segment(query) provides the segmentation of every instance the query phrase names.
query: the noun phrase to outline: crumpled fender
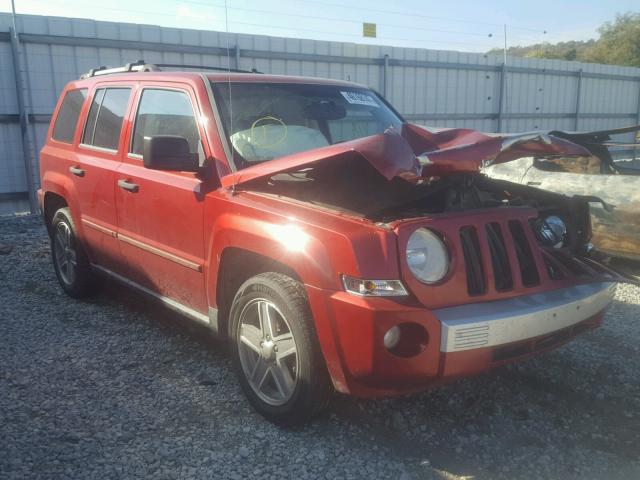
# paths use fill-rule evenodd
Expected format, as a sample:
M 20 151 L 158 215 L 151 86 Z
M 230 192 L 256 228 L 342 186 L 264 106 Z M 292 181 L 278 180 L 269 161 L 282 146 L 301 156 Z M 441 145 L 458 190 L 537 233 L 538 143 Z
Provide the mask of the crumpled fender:
M 440 176 L 458 173 L 477 173 L 482 168 L 495 164 L 502 163 L 528 156 L 587 156 L 591 154 L 585 147 L 547 133 L 539 132 L 500 135 L 488 134 L 468 129 L 446 129 L 434 131 L 416 125 L 406 124 L 403 131 L 403 136 L 411 146 L 423 167 L 422 176 Z

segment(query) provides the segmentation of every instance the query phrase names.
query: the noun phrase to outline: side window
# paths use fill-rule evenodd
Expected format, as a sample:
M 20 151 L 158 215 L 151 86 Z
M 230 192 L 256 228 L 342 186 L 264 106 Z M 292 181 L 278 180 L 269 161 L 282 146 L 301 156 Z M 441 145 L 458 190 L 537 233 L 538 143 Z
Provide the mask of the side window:
M 105 94 L 105 89 L 101 89 L 96 91 L 91 107 L 88 114 L 84 133 L 82 139 L 82 143 L 92 145 L 93 143 L 94 134 L 96 125 L 96 121 L 99 110 Z
M 91 145 L 112 150 L 117 150 L 123 121 L 131 90 L 130 88 L 109 88 L 97 90 L 92 103 L 87 120 L 82 140 L 82 144 Z
M 68 91 L 65 96 L 56 119 L 53 131 L 52 138 L 58 141 L 68 143 L 72 143 L 78 120 L 82 106 L 87 95 L 87 89 L 81 89 Z
M 137 112 L 130 151 L 134 154 L 143 155 L 144 138 L 159 135 L 173 135 L 185 137 L 189 144 L 191 153 L 201 153 L 200 139 L 196 119 L 190 99 L 187 93 L 181 91 L 145 88 L 142 93 Z

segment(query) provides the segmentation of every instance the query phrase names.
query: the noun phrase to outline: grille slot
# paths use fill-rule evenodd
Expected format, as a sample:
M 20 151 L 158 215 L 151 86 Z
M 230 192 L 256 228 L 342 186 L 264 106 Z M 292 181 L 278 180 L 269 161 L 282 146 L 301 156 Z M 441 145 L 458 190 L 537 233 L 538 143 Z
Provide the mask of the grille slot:
M 518 260 L 523 285 L 527 287 L 535 286 L 540 284 L 540 278 L 529 242 L 526 235 L 521 222 L 516 220 L 510 220 L 508 224 L 514 243 Z
M 566 271 L 560 263 L 551 255 L 547 252 L 543 250 L 543 254 L 545 266 L 548 274 L 552 280 L 561 280 L 566 278 Z
M 557 262 L 563 267 L 567 270 L 570 276 L 574 276 L 579 277 L 587 275 L 589 272 L 581 263 L 577 261 L 570 255 L 560 250 L 553 250 L 549 249 L 548 252 L 553 258 Z
M 549 276 L 553 280 L 560 280 L 573 277 L 582 278 L 591 278 L 594 276 L 602 276 L 610 278 L 616 278 L 615 272 L 587 257 L 575 256 L 565 249 L 560 249 L 544 248 L 542 252 L 544 260 Z
M 505 291 L 513 289 L 513 279 L 507 251 L 501 229 L 498 223 L 493 222 L 487 224 L 485 227 L 491 258 L 494 275 L 495 287 L 497 291 Z
M 535 350 L 539 350 L 551 347 L 569 339 L 572 335 L 571 328 L 568 328 L 545 337 L 539 340 L 535 343 Z
M 492 360 L 495 362 L 500 362 L 517 358 L 538 351 L 555 347 L 565 342 L 572 337 L 591 329 L 598 325 L 591 320 L 587 320 L 568 328 L 562 329 L 532 341 L 528 340 L 523 341 L 513 344 L 507 345 L 494 349 L 492 353 Z
M 486 281 L 482 261 L 482 256 L 476 228 L 472 226 L 467 226 L 460 229 L 460 238 L 465 262 L 467 282 L 468 295 L 480 295 L 486 293 Z

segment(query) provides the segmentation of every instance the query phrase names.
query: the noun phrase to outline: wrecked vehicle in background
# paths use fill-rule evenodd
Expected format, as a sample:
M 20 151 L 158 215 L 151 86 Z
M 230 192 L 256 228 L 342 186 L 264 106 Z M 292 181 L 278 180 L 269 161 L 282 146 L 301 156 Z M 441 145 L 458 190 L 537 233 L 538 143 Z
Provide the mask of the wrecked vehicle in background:
M 434 131 L 406 123 L 380 95 L 356 84 L 331 80 L 235 73 L 167 72 L 139 64 L 112 70 L 95 70 L 64 88 L 41 154 L 41 206 L 51 239 L 54 270 L 64 291 L 76 298 L 91 294 L 95 273 L 108 275 L 148 294 L 228 340 L 239 381 L 251 404 L 268 419 L 284 424 L 304 421 L 325 407 L 333 390 L 360 396 L 391 395 L 415 391 L 541 353 L 601 324 L 617 283 L 627 279 L 589 256 L 590 228 L 588 201 L 485 177 L 480 167 L 528 156 L 587 156 L 585 147 L 554 135 L 487 135 L 465 128 Z
M 494 165 L 484 169 L 484 173 L 493 178 L 511 181 L 571 196 L 580 196 L 590 201 L 594 247 L 599 251 L 611 256 L 640 261 L 640 144 L 637 136 L 635 143 L 612 142 L 611 136 L 640 132 L 640 125 L 619 129 L 581 133 L 551 132 L 551 135 L 570 140 L 587 148 L 589 152 L 588 156 L 542 158 L 534 157 L 526 157 L 506 164 Z M 625 158 L 614 160 L 610 150 L 616 148 L 634 148 L 638 158 Z

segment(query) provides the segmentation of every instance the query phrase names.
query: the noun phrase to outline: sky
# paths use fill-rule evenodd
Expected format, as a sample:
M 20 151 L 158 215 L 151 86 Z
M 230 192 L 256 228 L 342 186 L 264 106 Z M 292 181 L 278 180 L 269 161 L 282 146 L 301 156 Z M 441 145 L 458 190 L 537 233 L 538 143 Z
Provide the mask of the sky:
M 410 0 L 341 0 L 225 0 L 215 0 L 15 0 L 17 13 L 62 16 L 186 28 L 279 36 L 360 43 L 474 52 L 483 52 L 504 46 L 504 24 L 508 46 L 597 38 L 597 28 L 603 23 L 614 19 L 617 13 L 640 10 L 639 0 L 460 0 L 456 1 Z M 377 27 L 377 38 L 363 38 L 362 22 L 375 23 Z M 0 0 L 0 11 L 11 12 L 11 0 Z

